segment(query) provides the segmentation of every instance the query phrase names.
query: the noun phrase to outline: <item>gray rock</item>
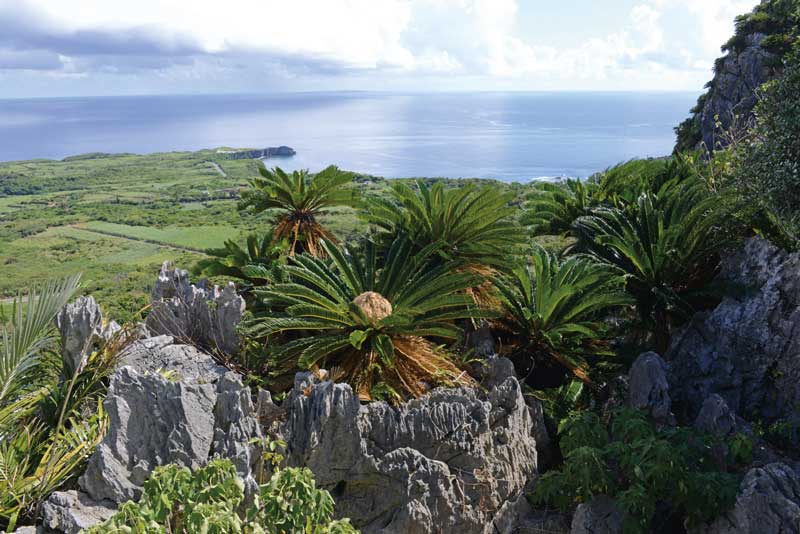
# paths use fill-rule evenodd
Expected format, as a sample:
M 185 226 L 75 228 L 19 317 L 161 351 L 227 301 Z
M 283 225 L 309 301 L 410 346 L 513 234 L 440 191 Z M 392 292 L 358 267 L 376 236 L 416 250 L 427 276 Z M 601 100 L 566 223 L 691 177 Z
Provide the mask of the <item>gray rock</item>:
M 629 373 L 629 387 L 630 403 L 632 407 L 645 411 L 656 421 L 665 424 L 674 424 L 674 418 L 671 411 L 671 402 L 667 377 L 667 365 L 659 355 L 653 352 L 641 354 L 634 362 Z
M 41 511 L 42 521 L 45 527 L 54 531 L 67 534 L 76 534 L 82 530 L 96 525 L 109 519 L 116 511 L 114 504 L 108 501 L 97 502 L 85 494 L 74 490 L 60 492 L 55 492 L 42 504 Z
M 209 287 L 206 281 L 202 281 L 195 285 L 190 283 L 187 271 L 174 268 L 169 262 L 165 262 L 162 267 L 152 293 L 152 307 L 145 324 L 151 333 L 170 335 L 184 343 L 196 345 L 204 349 L 216 351 L 229 355 L 238 353 L 240 340 L 235 329 L 242 318 L 245 308 L 245 301 L 236 291 L 233 283 L 229 283 L 223 289 L 217 286 Z
M 709 525 L 694 529 L 692 534 L 753 534 L 770 533 L 793 534 L 800 533 L 800 479 L 796 473 L 786 465 L 779 463 L 773 463 L 763 467 L 751 469 L 743 479 L 737 500 L 732 510 Z
M 720 145 L 725 146 L 725 140 L 719 137 L 720 130 L 726 131 L 735 125 L 741 128 L 748 126 L 752 122 L 753 110 L 758 99 L 757 90 L 761 85 L 774 77 L 778 71 L 771 65 L 776 56 L 762 49 L 761 44 L 766 35 L 756 33 L 746 36 L 746 47 L 740 51 L 733 51 L 720 60 L 707 97 L 699 116 L 703 141 L 709 149 L 714 150 Z M 722 125 L 717 128 L 717 120 Z
M 503 383 L 510 377 L 516 377 L 516 373 L 514 365 L 508 358 L 496 356 L 492 356 L 480 362 L 481 369 L 480 378 L 481 385 L 488 389 L 495 387 Z
M 796 407 L 800 405 L 800 254 L 787 254 L 760 238 L 749 239 L 742 251 L 727 258 L 723 265 L 721 279 L 729 284 L 745 286 L 746 290 L 740 294 L 726 297 L 713 311 L 698 314 L 680 331 L 674 335 L 667 357 L 670 362 L 670 395 L 676 410 L 689 420 L 696 418 L 707 398 L 714 394 L 719 394 L 734 413 L 750 421 L 760 420 L 767 424 L 793 419 L 798 416 Z
M 59 330 L 61 343 L 60 347 L 62 358 L 68 370 L 74 370 L 80 367 L 83 361 L 92 351 L 98 343 L 108 339 L 121 329 L 114 321 L 105 326 L 101 309 L 93 297 L 82 296 L 65 306 L 56 317 L 56 325 Z
M 570 534 L 570 520 L 567 515 L 554 511 L 533 509 L 526 496 L 534 490 L 530 482 L 522 494 L 515 499 L 508 500 L 495 515 L 492 521 L 492 534 Z
M 583 503 L 578 506 L 573 517 L 571 528 L 571 534 L 618 534 L 622 532 L 624 517 L 624 513 L 614 500 L 606 496 L 597 496 L 587 503 Z
M 294 389 L 287 398 L 287 460 L 290 465 L 310 467 L 319 485 L 331 491 L 337 503 L 337 514 L 349 518 L 365 533 L 421 533 L 455 531 L 463 534 L 492 532 L 492 519 L 508 500 L 516 498 L 537 467 L 537 457 L 531 419 L 518 382 L 512 377 L 486 395 L 471 389 L 440 389 L 397 408 L 379 401 L 362 406 L 348 385 L 329 382 L 317 383 L 312 374 L 298 374 Z
M 183 382 L 215 382 L 228 372 L 227 368 L 218 364 L 212 356 L 190 345 L 174 344 L 174 337 L 164 335 L 155 337 L 138 340 L 126 348 L 121 356 L 121 364 L 133 367 L 139 374 L 164 374 L 172 380 L 179 380 Z
M 186 375 L 166 378 L 160 373 L 141 373 L 132 367 L 126 366 L 119 369 L 112 378 L 104 404 L 109 418 L 108 432 L 89 460 L 86 472 L 79 479 L 80 487 L 96 500 L 106 499 L 118 503 L 139 497 L 143 484 L 156 466 L 175 463 L 192 468 L 200 467 L 213 457 L 231 458 L 250 491 L 254 489 L 253 470 L 259 462 L 257 446 L 250 441 L 262 437 L 247 389 L 235 373 L 202 375 L 200 370 L 187 371 Z M 182 348 L 174 354 L 178 359 L 194 351 Z
M 737 422 L 735 414 L 732 412 L 725 401 L 720 395 L 713 394 L 705 400 L 697 417 L 694 423 L 694 427 L 701 432 L 723 436 L 727 436 L 735 432 L 737 428 Z

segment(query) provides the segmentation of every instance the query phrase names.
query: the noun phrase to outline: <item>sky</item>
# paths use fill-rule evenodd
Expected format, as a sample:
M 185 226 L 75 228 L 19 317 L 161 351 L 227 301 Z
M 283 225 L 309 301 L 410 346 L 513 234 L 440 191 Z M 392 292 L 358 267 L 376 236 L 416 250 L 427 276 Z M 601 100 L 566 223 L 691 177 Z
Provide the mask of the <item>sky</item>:
M 0 0 L 0 98 L 95 95 L 239 93 L 346 90 L 405 91 L 700 91 L 711 76 L 713 62 L 732 33 L 734 16 L 752 10 L 758 0 L 347 0 Z

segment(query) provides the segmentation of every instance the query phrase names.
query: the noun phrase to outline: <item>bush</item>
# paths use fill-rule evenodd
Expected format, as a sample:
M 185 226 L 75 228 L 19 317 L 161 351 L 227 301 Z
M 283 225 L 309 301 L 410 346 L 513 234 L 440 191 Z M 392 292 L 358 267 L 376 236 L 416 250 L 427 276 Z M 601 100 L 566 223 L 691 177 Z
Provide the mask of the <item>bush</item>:
M 782 77 L 763 85 L 761 92 L 762 99 L 756 108 L 756 124 L 749 142 L 740 149 L 738 168 L 733 177 L 733 184 L 746 201 L 769 207 L 774 211 L 780 220 L 796 233 L 800 219 L 800 135 L 800 49 L 791 56 Z
M 129 501 L 121 506 L 119 512 L 106 522 L 88 530 L 87 534 L 104 534 L 129 533 L 146 534 L 206 532 L 210 533 L 319 534 L 353 534 L 358 531 L 346 520 L 330 521 L 333 514 L 333 499 L 327 491 L 316 488 L 312 473 L 307 469 L 289 468 L 277 470 L 269 482 L 261 487 L 254 501 L 242 511 L 245 496 L 243 481 L 237 476 L 235 468 L 229 460 L 213 460 L 206 466 L 192 473 L 188 468 L 170 465 L 157 468 L 144 486 L 144 493 L 138 502 Z
M 626 513 L 624 528 L 625 532 L 649 532 L 655 517 L 657 506 L 666 503 L 670 506 L 669 515 L 660 515 L 661 521 L 686 521 L 690 526 L 713 519 L 734 503 L 738 487 L 738 476 L 729 472 L 709 452 L 719 448 L 720 443 L 709 437 L 696 435 L 685 429 L 656 429 L 639 411 L 623 408 L 613 412 L 610 425 L 604 425 L 595 413 L 585 412 L 565 420 L 559 427 L 560 447 L 565 460 L 561 470 L 548 472 L 540 478 L 534 494 L 535 501 L 569 511 L 577 503 L 586 502 L 599 495 L 607 495 L 615 499 Z M 730 461 L 736 461 L 746 456 L 746 447 L 741 437 L 736 438 L 737 446 L 729 448 Z

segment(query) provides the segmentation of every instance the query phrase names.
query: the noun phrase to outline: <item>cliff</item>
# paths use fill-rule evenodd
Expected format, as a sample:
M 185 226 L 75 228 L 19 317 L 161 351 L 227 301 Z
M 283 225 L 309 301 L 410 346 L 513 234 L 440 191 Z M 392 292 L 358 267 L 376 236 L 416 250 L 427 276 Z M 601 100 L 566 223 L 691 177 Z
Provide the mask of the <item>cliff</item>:
M 752 121 L 759 87 L 776 76 L 781 72 L 784 57 L 798 40 L 797 36 L 800 25 L 800 0 L 763 0 L 751 13 L 737 17 L 735 35 L 721 48 L 725 54 L 717 59 L 714 66 L 714 77 L 706 86 L 707 91 L 699 98 L 696 106 L 690 111 L 691 116 L 676 128 L 677 140 L 676 151 L 692 150 L 704 146 L 712 151 L 727 144 L 720 133 L 733 129 L 747 127 Z
M 288 157 L 296 155 L 296 151 L 290 147 L 284 145 L 276 147 L 270 147 L 262 149 L 255 149 L 235 151 L 218 151 L 228 159 L 256 159 L 276 157 Z

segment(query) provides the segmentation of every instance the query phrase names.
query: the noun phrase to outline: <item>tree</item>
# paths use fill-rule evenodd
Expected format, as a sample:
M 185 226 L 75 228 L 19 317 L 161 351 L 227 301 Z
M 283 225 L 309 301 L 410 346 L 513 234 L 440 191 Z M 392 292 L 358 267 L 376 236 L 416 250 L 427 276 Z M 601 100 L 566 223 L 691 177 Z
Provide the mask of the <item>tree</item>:
M 360 255 L 323 240 L 322 245 L 330 261 L 303 255 L 296 256 L 284 270 L 290 281 L 257 291 L 268 311 L 253 320 L 248 332 L 255 337 L 273 336 L 268 344 L 279 374 L 325 366 L 334 376 L 349 383 L 363 400 L 382 397 L 395 401 L 423 394 L 434 385 L 468 384 L 471 380 L 453 364 L 437 343 L 455 341 L 462 331 L 454 324 L 455 320 L 483 316 L 463 290 L 480 282 L 478 275 L 454 269 L 451 263 L 434 263 L 430 260 L 442 249 L 439 244 L 430 245 L 416 254 L 407 236 L 401 236 L 390 245 L 384 259 L 380 259 L 377 246 L 369 240 Z
M 307 171 L 294 171 L 289 175 L 277 167 L 271 170 L 260 168 L 261 177 L 254 179 L 251 183 L 251 188 L 243 193 L 239 209 L 251 209 L 256 213 L 261 213 L 267 210 L 275 210 L 273 237 L 274 243 L 286 240 L 289 244 L 289 255 L 293 257 L 296 253 L 307 252 L 312 255 L 318 255 L 323 252 L 319 242 L 323 240 L 335 241 L 335 237 L 317 220 L 330 208 L 336 206 L 356 206 L 360 200 L 357 190 L 343 187 L 352 181 L 352 174 L 340 171 L 336 166 L 330 166 L 311 177 Z

